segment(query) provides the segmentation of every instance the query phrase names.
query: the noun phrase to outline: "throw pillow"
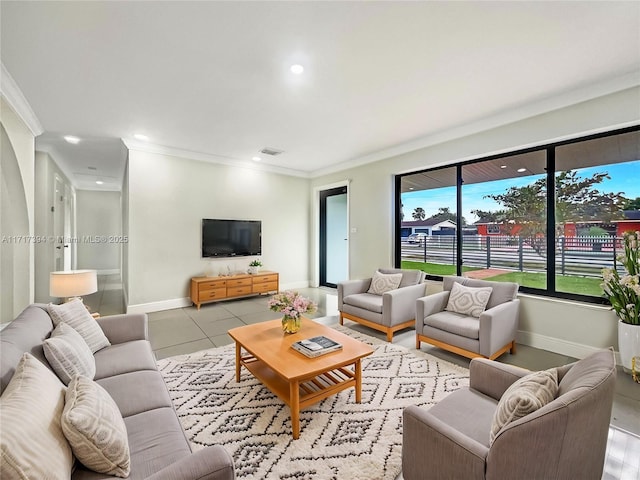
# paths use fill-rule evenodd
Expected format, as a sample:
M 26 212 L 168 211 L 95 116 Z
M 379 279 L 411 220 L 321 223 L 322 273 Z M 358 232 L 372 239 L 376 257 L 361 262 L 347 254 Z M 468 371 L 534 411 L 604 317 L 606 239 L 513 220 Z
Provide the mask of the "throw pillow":
M 387 292 L 393 290 L 397 289 L 402 279 L 402 273 L 392 274 L 384 274 L 377 271 L 373 275 L 370 287 L 367 293 L 378 295 L 382 295 Z
M 130 455 L 126 427 L 120 412 L 114 401 L 105 389 L 87 377 L 77 376 L 72 379 L 67 389 L 64 410 L 62 414 L 62 429 L 77 459 L 88 468 L 97 472 L 125 478 L 130 474 Z
M 71 448 L 63 433 L 60 420 L 64 406 L 66 388 L 55 375 L 41 362 L 29 353 L 24 353 L 16 368 L 15 372 L 0 399 L 0 449 L 2 470 L 1 477 L 8 480 L 31 478 L 63 479 L 68 480 L 72 474 L 73 458 Z
M 485 309 L 491 295 L 492 287 L 484 287 L 476 288 L 463 286 L 459 283 L 455 282 L 452 286 L 447 305 L 446 310 L 461 314 L 468 315 L 478 318 Z
M 558 384 L 557 369 L 548 370 L 531 373 L 519 379 L 510 386 L 501 397 L 493 417 L 490 434 L 490 445 L 495 439 L 500 431 L 511 423 L 529 414 L 534 412 L 555 399 L 558 391 Z
M 47 309 L 55 326 L 62 322 L 66 323 L 77 331 L 85 341 L 89 347 L 92 353 L 110 345 L 110 343 L 100 327 L 90 314 L 83 302 L 77 299 L 60 305 L 48 304 Z
M 96 371 L 95 360 L 93 355 L 87 344 L 79 333 L 74 329 L 62 321 L 53 331 L 50 338 L 44 340 L 43 345 L 44 353 L 47 360 L 62 382 L 67 386 L 75 375 L 83 375 L 93 379 Z

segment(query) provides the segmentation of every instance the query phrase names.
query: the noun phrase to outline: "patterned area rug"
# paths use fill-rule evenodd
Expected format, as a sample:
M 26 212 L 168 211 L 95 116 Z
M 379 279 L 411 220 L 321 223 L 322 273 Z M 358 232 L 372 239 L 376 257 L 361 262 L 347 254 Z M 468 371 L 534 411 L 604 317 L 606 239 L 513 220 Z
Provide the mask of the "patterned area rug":
M 235 349 L 233 345 L 160 360 L 158 365 L 165 379 L 182 424 L 194 450 L 221 443 L 234 458 L 237 477 L 243 479 L 352 480 L 395 479 L 401 470 L 402 426 L 403 407 L 414 404 L 427 407 L 436 403 L 449 393 L 468 384 L 468 370 L 443 361 L 424 353 L 387 343 L 337 325 L 336 330 L 374 346 L 375 352 L 363 360 L 362 403 L 356 404 L 353 389 L 345 390 L 302 411 L 300 418 L 301 433 L 298 441 L 292 438 L 289 408 L 244 369 L 239 384 L 235 380 Z

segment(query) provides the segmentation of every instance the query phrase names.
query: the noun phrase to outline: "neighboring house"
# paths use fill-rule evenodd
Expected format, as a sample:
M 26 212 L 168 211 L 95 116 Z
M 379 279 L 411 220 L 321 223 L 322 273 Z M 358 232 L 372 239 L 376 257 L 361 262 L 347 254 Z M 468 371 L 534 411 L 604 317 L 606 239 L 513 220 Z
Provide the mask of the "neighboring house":
M 456 224 L 450 220 L 428 219 L 427 220 L 411 221 L 403 221 L 401 227 L 401 236 L 406 237 L 414 233 L 425 233 L 430 236 L 435 235 L 455 235 Z
M 579 222 L 571 222 L 565 223 L 563 228 L 565 237 L 588 236 L 588 230 L 593 227 L 598 227 L 608 232 L 610 236 L 621 236 L 627 231 L 640 231 L 640 219 L 634 219 L 635 214 L 640 212 L 632 211 L 625 211 L 625 219 L 621 220 L 615 220 L 608 222 L 603 222 L 598 220 Z M 501 235 L 506 235 L 517 236 L 521 229 L 520 225 L 513 223 L 497 223 L 481 219 L 473 224 L 477 226 L 477 233 L 482 236 Z

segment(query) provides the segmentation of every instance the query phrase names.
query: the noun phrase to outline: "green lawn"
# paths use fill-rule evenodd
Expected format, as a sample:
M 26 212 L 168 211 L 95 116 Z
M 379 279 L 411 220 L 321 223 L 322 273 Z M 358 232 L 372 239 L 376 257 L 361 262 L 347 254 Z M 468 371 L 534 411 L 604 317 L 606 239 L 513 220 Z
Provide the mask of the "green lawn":
M 412 269 L 421 270 L 430 274 L 438 276 L 451 275 L 456 275 L 456 267 L 453 265 L 449 265 L 430 263 L 411 261 L 401 261 L 401 268 L 406 269 Z M 480 270 L 480 268 L 472 267 L 463 267 L 463 271 L 467 271 Z
M 602 296 L 603 292 L 600 286 L 602 279 L 588 277 L 556 275 L 556 290 L 559 292 L 572 293 L 598 297 Z M 529 272 L 510 272 L 486 278 L 486 280 L 510 282 L 515 282 L 522 286 L 533 288 L 546 289 L 546 274 Z M 432 275 L 440 276 L 456 274 L 456 270 L 454 265 L 448 265 L 410 261 L 401 261 L 401 268 L 422 270 Z M 463 271 L 481 270 L 481 268 L 463 267 Z
M 560 292 L 571 293 L 600 297 L 604 293 L 600 285 L 603 279 L 587 277 L 556 275 L 556 291 Z M 515 282 L 523 286 L 542 289 L 546 288 L 546 275 L 541 273 L 519 272 L 511 272 L 487 278 L 487 280 L 498 281 L 508 281 Z

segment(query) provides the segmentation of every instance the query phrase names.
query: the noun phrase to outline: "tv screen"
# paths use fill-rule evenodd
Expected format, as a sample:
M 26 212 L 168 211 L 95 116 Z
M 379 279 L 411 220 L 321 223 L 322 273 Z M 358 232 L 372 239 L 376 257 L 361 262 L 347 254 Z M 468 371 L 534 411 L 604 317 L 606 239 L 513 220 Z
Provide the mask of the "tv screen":
M 202 219 L 202 257 L 227 257 L 240 256 L 261 255 L 261 221 L 244 220 Z

